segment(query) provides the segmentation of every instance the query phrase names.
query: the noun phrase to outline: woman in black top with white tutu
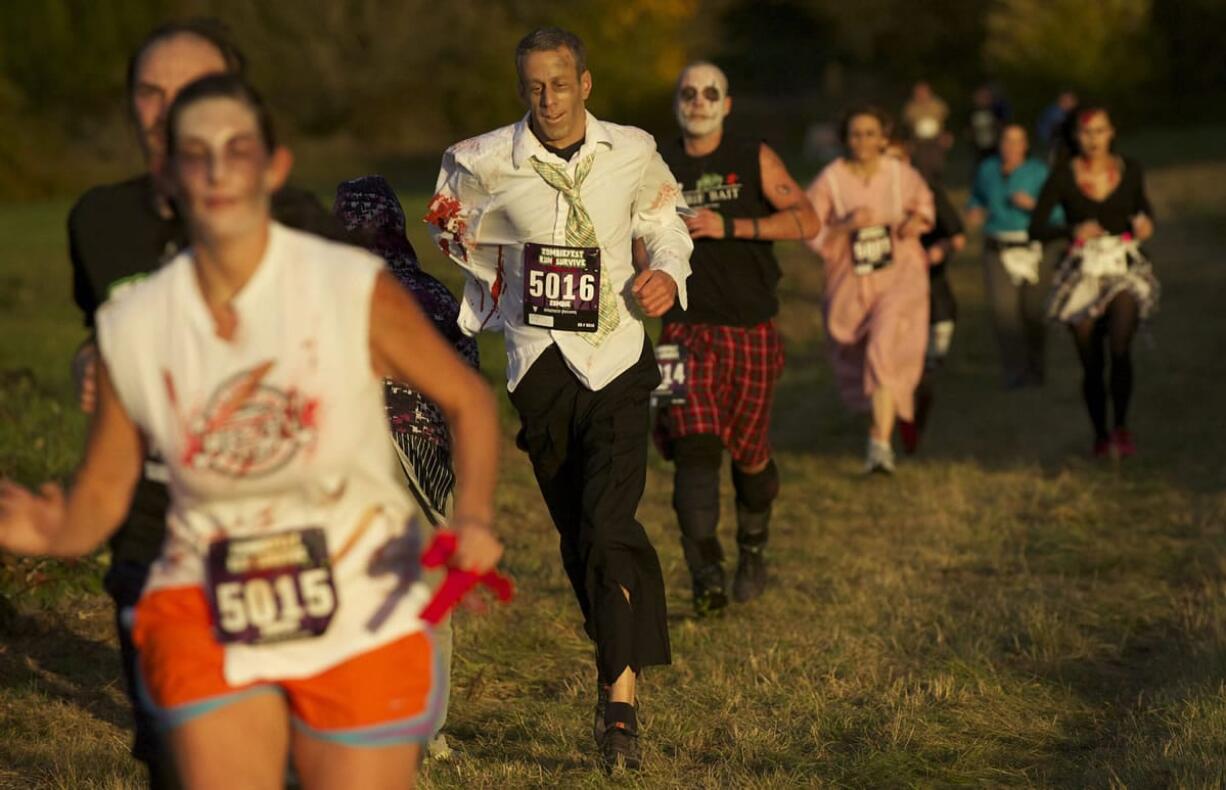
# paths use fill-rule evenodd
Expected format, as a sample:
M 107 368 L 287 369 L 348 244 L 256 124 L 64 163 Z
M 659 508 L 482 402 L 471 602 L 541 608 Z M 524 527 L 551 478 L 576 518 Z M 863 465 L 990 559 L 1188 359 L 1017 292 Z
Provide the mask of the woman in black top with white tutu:
M 1030 238 L 1045 241 L 1064 238 L 1073 242 L 1055 275 L 1048 316 L 1070 325 L 1084 371 L 1083 393 L 1095 433 L 1093 449 L 1095 457 L 1126 457 L 1135 454 L 1136 446 L 1125 420 L 1134 383 L 1130 351 L 1138 325 L 1156 309 L 1160 289 L 1149 261 L 1140 247 L 1154 233 L 1153 212 L 1145 190 L 1143 172 L 1136 161 L 1114 154 L 1111 144 L 1115 133 L 1107 110 L 1095 106 L 1077 113 L 1078 154 L 1053 170 L 1038 199 L 1029 228 Z M 1112 430 L 1108 430 L 1104 345 L 1110 354 L 1109 390 L 1112 407 Z M 1062 205 L 1067 223 L 1062 226 L 1050 223 L 1051 210 Z

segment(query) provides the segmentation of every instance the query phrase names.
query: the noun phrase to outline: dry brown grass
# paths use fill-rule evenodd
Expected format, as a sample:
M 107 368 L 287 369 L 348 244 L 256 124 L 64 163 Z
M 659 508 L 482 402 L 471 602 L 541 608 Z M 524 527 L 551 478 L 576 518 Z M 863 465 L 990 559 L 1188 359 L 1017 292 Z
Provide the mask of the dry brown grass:
M 671 468 L 653 456 L 640 516 L 659 548 L 669 591 L 675 664 L 648 674 L 642 692 L 648 765 L 641 777 L 608 781 L 595 767 L 589 729 L 594 683 L 590 651 L 556 556 L 556 541 L 525 461 L 510 445 L 498 497 L 500 524 L 509 542 L 507 565 L 522 591 L 514 606 L 460 616 L 450 737 L 460 756 L 426 768 L 426 787 L 721 787 L 898 786 L 1219 787 L 1226 783 L 1226 546 L 1222 459 L 1226 430 L 1213 396 L 1226 378 L 1220 343 L 1226 276 L 1218 251 L 1226 236 L 1205 221 L 1166 221 L 1153 250 L 1165 288 L 1163 312 L 1137 350 L 1138 387 L 1134 423 L 1143 453 L 1123 466 L 1091 464 L 1073 351 L 1061 332 L 1052 332 L 1049 385 L 1041 392 L 1001 393 L 977 260 L 968 255 L 954 265 L 954 284 L 963 308 L 952 358 L 937 384 L 937 409 L 921 457 L 905 462 L 893 480 L 861 478 L 862 426 L 837 404 L 822 351 L 817 303 L 821 282 L 815 261 L 796 247 L 785 247 L 784 328 L 791 360 L 778 400 L 775 434 L 784 481 L 772 544 L 773 588 L 764 599 L 707 622 L 689 617 L 688 585 L 669 504 Z M 43 609 L 29 592 L 18 598 L 25 619 L 5 624 L 0 659 L 0 786 L 123 787 L 138 776 L 124 755 L 123 713 L 106 604 L 99 595 L 43 596 Z M 29 367 L 40 385 L 19 400 L 55 452 L 30 453 L 26 434 L 0 427 L 0 468 L 63 471 L 80 428 L 38 416 L 66 393 L 59 357 L 5 343 L 0 368 Z M 58 205 L 32 215 L 0 214 L 0 239 L 13 227 L 34 227 L 46 241 L 2 260 L 0 276 L 66 294 L 60 268 L 27 269 L 36 250 L 57 257 Z M 39 295 L 0 318 L 0 330 L 32 325 L 49 295 Z M 6 391 L 0 410 L 17 408 L 18 396 Z M 487 362 L 498 360 L 496 340 L 483 346 Z

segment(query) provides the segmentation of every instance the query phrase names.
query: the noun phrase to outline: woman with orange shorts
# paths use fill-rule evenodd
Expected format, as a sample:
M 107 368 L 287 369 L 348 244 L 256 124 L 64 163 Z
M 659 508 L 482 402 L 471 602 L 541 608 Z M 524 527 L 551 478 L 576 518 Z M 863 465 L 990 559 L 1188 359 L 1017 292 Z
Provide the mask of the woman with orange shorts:
M 0 485 L 0 548 L 23 554 L 77 556 L 93 550 L 118 526 L 128 507 L 147 446 L 165 458 L 171 472 L 168 536 L 135 613 L 134 636 L 141 658 L 142 689 L 158 711 L 182 781 L 186 787 L 283 787 L 287 750 L 305 787 L 412 787 L 421 743 L 430 736 L 447 692 L 428 629 L 417 616 L 431 592 L 421 577 L 419 516 L 400 480 L 384 417 L 383 377 L 404 381 L 439 405 L 452 427 L 458 484 L 451 526 L 458 534 L 457 566 L 477 572 L 489 571 L 502 555 L 490 529 L 497 450 L 496 413 L 488 386 L 456 354 L 374 255 L 286 228 L 270 219 L 269 198 L 289 173 L 291 156 L 276 144 L 262 100 L 238 77 L 215 74 L 181 90 L 169 113 L 167 175 L 190 234 L 191 248 L 101 309 L 97 321 L 102 360 L 97 373 L 99 399 L 81 467 L 69 495 L 50 483 L 35 494 L 9 482 Z

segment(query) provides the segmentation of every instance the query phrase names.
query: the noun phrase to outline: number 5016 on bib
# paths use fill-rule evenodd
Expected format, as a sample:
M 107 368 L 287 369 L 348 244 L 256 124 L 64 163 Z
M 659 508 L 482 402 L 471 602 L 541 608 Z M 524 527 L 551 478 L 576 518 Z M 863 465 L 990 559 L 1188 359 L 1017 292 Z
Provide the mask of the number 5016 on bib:
M 599 303 L 601 268 L 599 247 L 577 247 L 551 246 L 527 243 L 523 250 L 524 273 L 523 303 L 525 324 L 559 331 L 596 332 L 599 325 Z

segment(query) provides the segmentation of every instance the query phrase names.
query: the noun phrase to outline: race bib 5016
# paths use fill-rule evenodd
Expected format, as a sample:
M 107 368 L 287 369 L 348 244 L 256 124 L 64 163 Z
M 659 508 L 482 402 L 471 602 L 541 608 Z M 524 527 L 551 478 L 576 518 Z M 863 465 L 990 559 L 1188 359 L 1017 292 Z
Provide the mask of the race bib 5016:
M 526 324 L 560 331 L 595 332 L 599 325 L 599 304 L 601 271 L 600 250 L 596 247 L 577 247 L 551 246 L 526 243 L 523 252 L 524 269 L 523 288 L 524 317 Z

